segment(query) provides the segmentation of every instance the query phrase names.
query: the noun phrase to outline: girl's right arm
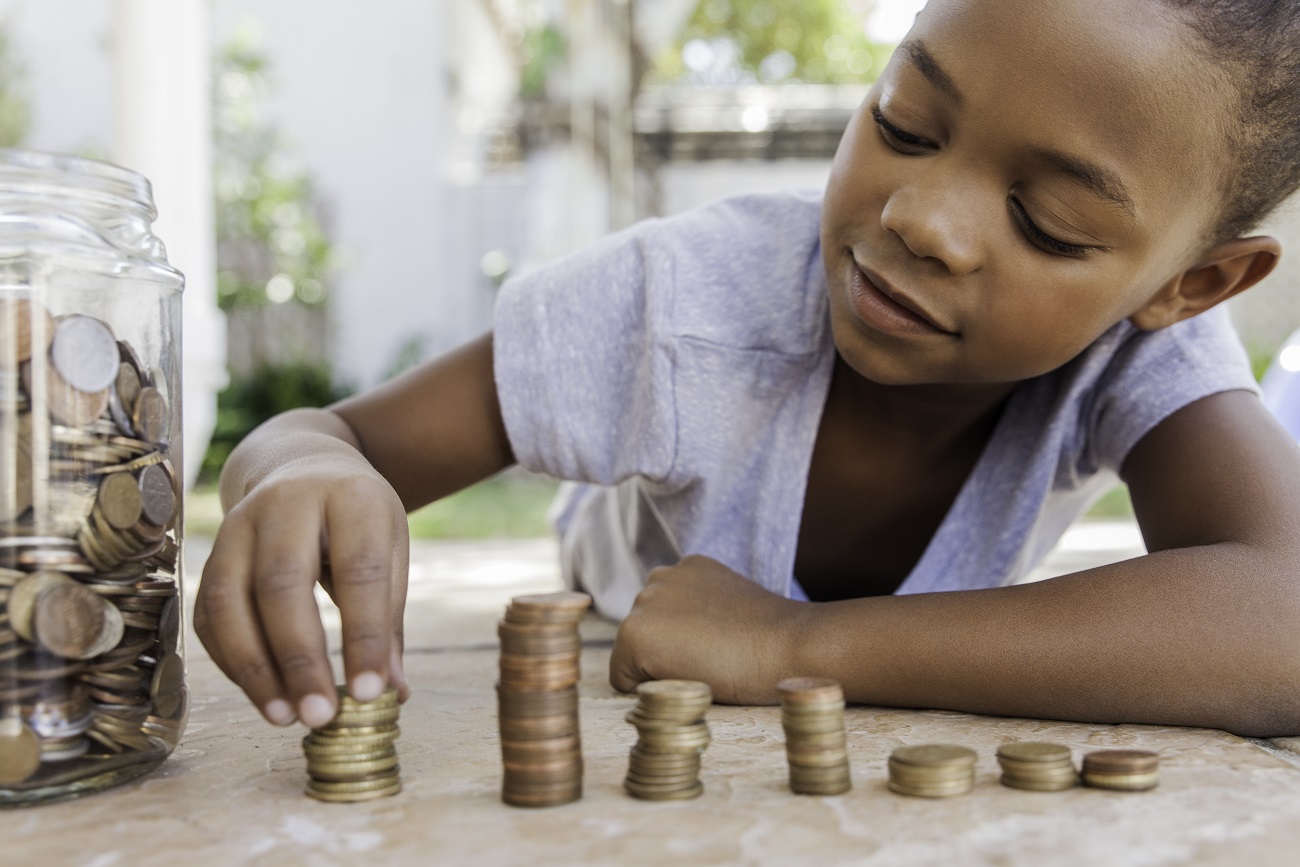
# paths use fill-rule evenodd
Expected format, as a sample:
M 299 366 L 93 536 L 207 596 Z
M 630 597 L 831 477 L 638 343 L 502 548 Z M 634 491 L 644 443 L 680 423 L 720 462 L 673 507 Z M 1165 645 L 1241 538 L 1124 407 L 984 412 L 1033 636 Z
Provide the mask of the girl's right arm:
M 226 514 L 205 567 L 196 600 L 195 629 L 214 660 L 272 722 L 284 725 L 298 718 L 311 727 L 325 724 L 335 713 L 335 686 L 313 588 L 326 566 L 327 587 L 340 609 L 346 681 L 352 694 L 361 699 L 376 697 L 390 680 L 405 695 L 401 665 L 402 617 L 406 590 L 408 547 L 406 512 L 494 474 L 515 462 L 496 397 L 490 334 L 368 392 L 322 410 L 295 410 L 275 417 L 252 432 L 233 452 L 221 476 L 221 497 Z

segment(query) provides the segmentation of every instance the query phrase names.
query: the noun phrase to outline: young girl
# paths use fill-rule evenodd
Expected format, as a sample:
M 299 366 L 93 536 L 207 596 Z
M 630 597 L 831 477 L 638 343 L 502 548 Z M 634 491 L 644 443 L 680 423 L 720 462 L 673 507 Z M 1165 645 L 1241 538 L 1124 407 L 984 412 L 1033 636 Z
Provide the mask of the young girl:
M 213 657 L 274 723 L 322 724 L 333 714 L 333 682 L 312 588 L 324 568 L 342 615 L 345 670 L 354 696 L 374 697 L 388 681 L 405 691 L 400 655 L 407 548 L 405 513 L 516 463 L 577 482 L 560 511 L 565 573 L 622 623 L 610 666 L 614 687 L 670 676 L 706 680 L 722 702 L 771 703 L 778 679 L 797 674 L 834 676 L 853 702 L 1079 720 L 1214 726 L 1253 736 L 1300 733 L 1300 454 L 1262 407 L 1221 303 L 1269 274 L 1280 252 L 1277 241 L 1248 232 L 1300 183 L 1300 2 L 1294 0 L 932 0 L 845 133 L 824 195 L 751 196 L 636 228 L 504 287 L 493 334 L 330 410 L 293 411 L 262 426 L 234 452 L 221 481 L 227 515 L 200 584 L 195 626 Z M 1116 473 L 1128 483 L 1149 555 L 1039 584 L 1013 585 Z

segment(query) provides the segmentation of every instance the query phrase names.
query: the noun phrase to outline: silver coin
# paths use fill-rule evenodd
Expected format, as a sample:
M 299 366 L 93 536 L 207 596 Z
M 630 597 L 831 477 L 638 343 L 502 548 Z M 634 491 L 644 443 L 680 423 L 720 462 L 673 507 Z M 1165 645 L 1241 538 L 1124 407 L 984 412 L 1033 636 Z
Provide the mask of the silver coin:
M 119 366 L 119 349 L 114 335 L 106 324 L 90 316 L 74 314 L 58 320 L 51 349 L 51 358 L 56 369 L 65 382 L 82 392 L 95 393 L 103 391 L 115 382 Z

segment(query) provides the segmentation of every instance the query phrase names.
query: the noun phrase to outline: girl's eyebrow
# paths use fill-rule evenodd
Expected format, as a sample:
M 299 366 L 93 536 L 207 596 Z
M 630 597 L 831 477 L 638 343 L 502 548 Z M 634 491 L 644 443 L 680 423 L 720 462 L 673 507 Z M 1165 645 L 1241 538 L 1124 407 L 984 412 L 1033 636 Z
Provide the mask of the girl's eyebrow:
M 1035 148 L 1032 153 L 1034 157 L 1074 180 L 1103 200 L 1116 205 L 1132 217 L 1136 216 L 1134 204 L 1123 182 L 1115 172 L 1084 158 L 1045 148 Z M 954 81 L 920 39 L 910 39 L 901 44 L 897 50 L 902 58 L 920 72 L 932 86 L 959 106 L 963 105 L 964 97 Z
M 946 72 L 921 40 L 913 39 L 902 43 L 897 50 L 905 60 L 911 63 L 938 90 L 949 97 L 953 102 L 960 106 L 964 101 L 964 97 L 953 80 Z

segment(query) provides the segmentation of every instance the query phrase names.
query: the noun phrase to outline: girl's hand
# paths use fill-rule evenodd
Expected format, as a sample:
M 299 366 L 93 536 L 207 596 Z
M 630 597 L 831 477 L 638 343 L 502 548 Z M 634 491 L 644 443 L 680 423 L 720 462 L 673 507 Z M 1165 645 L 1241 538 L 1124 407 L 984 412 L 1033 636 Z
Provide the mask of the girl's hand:
M 377 697 L 390 680 L 403 698 L 408 691 L 401 670 L 402 627 L 409 549 L 405 510 L 393 487 L 354 450 L 326 436 L 317 443 L 304 442 L 298 457 L 273 469 L 230 509 L 218 533 L 199 586 L 194 617 L 195 629 L 217 665 L 244 690 L 271 723 L 284 725 L 298 718 L 312 728 L 326 724 L 335 714 L 336 688 L 313 589 L 319 577 L 340 609 L 344 664 L 349 691 L 361 700 Z
M 717 702 L 732 704 L 772 704 L 778 701 L 775 685 L 782 678 L 799 674 L 794 651 L 799 627 L 813 606 L 773 594 L 716 561 L 702 556 L 689 556 L 674 566 L 653 570 L 618 632 L 610 663 L 611 685 L 622 691 L 632 691 L 642 681 L 676 678 L 708 682 Z

